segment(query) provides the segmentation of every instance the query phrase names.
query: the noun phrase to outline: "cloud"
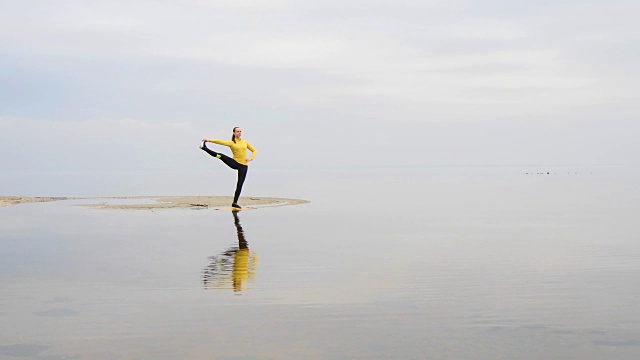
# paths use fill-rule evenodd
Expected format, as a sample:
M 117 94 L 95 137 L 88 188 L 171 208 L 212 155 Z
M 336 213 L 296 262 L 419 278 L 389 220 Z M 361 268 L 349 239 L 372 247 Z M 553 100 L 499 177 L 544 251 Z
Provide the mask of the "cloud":
M 25 162 L 52 168 L 88 166 L 95 162 L 114 169 L 122 164 L 109 158 L 109 150 L 129 155 L 131 168 L 181 167 L 182 146 L 204 135 L 226 137 L 232 126 L 244 126 L 268 155 L 265 160 L 289 156 L 292 162 L 331 163 L 323 154 L 355 153 L 395 139 L 397 128 L 410 127 L 412 131 L 438 134 L 428 146 L 433 154 L 424 158 L 424 163 L 494 163 L 554 161 L 554 153 L 562 163 L 596 158 L 604 162 L 627 157 L 619 151 L 609 151 L 604 158 L 570 135 L 583 126 L 587 133 L 605 133 L 638 116 L 639 90 L 637 4 L 633 2 L 569 2 L 540 4 L 518 2 L 362 1 L 179 1 L 93 2 L 7 1 L 0 16 L 0 69 L 4 75 L 0 84 L 0 116 L 16 119 L 10 127 L 28 139 L 30 130 L 39 128 L 53 135 L 57 160 L 47 163 L 35 157 Z M 547 128 L 555 128 L 568 142 L 556 139 L 542 152 L 523 150 L 548 139 Z M 334 149 L 325 142 L 344 137 L 342 130 L 354 139 Z M 410 153 L 422 152 L 421 138 L 417 134 L 407 146 Z M 393 152 L 387 152 L 377 162 L 397 163 Z M 79 156 L 77 149 L 93 152 L 93 162 Z M 606 137 L 608 149 L 620 148 L 613 137 Z M 562 147 L 573 144 L 583 152 L 563 151 Z M 499 150 L 506 147 L 516 149 L 508 156 Z M 473 134 L 482 133 L 486 140 L 474 140 Z M 152 147 L 140 139 L 154 138 Z M 159 152 L 157 157 L 149 156 L 149 148 Z M 481 150 L 484 142 L 498 145 Z M 290 147 L 305 149 L 291 154 Z M 89 142 L 86 137 L 105 135 Z
M 97 121 L 54 121 L 18 118 L 0 117 L 0 125 L 3 130 L 0 151 L 7 156 L 3 162 L 3 168 L 8 171 L 66 171 L 151 170 L 179 169 L 188 166 L 191 157 L 187 155 L 187 150 L 196 149 L 198 138 L 196 127 L 187 122 L 163 123 L 144 121 L 132 119 L 109 119 Z

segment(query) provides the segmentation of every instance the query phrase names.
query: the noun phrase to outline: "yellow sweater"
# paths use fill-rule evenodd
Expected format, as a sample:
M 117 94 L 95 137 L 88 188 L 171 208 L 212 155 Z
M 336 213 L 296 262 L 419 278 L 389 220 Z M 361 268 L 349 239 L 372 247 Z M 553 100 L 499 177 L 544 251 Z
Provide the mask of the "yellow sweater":
M 247 155 L 246 153 L 247 149 L 251 151 L 252 154 L 250 158 L 252 161 L 255 157 L 257 152 L 248 142 L 244 140 L 238 140 L 237 138 L 235 143 L 231 140 L 227 140 L 209 139 L 208 141 L 213 143 L 230 147 L 233 155 L 233 159 L 239 163 L 243 165 L 247 165 Z

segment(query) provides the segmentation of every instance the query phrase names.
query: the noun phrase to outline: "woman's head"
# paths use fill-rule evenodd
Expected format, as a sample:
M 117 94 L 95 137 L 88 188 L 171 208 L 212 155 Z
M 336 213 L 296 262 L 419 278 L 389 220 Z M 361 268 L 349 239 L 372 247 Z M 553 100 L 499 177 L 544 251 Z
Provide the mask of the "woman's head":
M 234 127 L 232 131 L 232 140 L 235 144 L 236 139 L 241 139 L 242 131 L 239 127 Z

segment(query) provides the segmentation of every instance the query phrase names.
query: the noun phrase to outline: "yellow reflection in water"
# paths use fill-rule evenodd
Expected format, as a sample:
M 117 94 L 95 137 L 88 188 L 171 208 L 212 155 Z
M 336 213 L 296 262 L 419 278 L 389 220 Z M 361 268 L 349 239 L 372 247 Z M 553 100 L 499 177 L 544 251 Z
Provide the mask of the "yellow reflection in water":
M 248 244 L 245 238 L 243 229 L 240 223 L 237 211 L 232 211 L 234 218 L 234 222 L 237 232 L 238 242 L 238 246 L 233 246 L 222 253 L 218 255 L 209 257 L 210 263 L 203 271 L 202 278 L 205 289 L 232 289 L 236 292 L 241 292 L 245 287 L 248 281 L 252 280 L 255 276 L 255 272 L 257 261 L 256 253 L 249 250 Z

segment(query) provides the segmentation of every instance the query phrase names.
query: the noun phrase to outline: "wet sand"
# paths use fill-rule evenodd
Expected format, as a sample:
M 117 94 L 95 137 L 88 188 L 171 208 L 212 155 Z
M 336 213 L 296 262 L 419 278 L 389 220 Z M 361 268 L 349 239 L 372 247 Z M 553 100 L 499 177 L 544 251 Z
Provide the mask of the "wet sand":
M 39 202 L 46 202 L 53 201 L 66 200 L 69 198 L 63 197 L 34 197 L 12 196 L 0 196 L 0 207 L 2 207 L 24 203 Z
M 139 210 L 204 208 L 220 208 L 229 207 L 232 202 L 233 198 L 228 196 L 140 196 L 118 197 L 82 198 L 52 197 L 31 197 L 9 196 L 0 196 L 0 207 L 24 203 L 53 201 L 64 200 L 87 200 L 87 204 L 78 204 L 84 206 L 105 209 L 117 209 L 121 210 L 134 209 Z M 293 205 L 308 203 L 308 200 L 268 197 L 243 197 L 239 202 L 242 207 L 267 207 Z M 125 200 L 125 203 L 115 204 L 110 204 L 109 200 Z M 126 200 L 135 200 L 136 203 L 126 203 Z M 148 200 L 148 202 L 140 203 L 141 200 Z
M 123 204 L 94 203 L 82 204 L 83 206 L 94 207 L 105 209 L 132 209 L 143 210 L 166 209 L 189 208 L 217 208 L 230 207 L 234 198 L 227 196 L 159 196 L 157 197 L 123 197 L 101 198 L 104 199 L 142 200 L 148 199 L 149 203 Z M 307 203 L 307 200 L 267 197 L 248 197 L 244 198 L 240 198 L 239 204 L 244 207 L 255 207 L 278 206 L 293 205 Z M 90 199 L 94 201 L 99 199 Z

